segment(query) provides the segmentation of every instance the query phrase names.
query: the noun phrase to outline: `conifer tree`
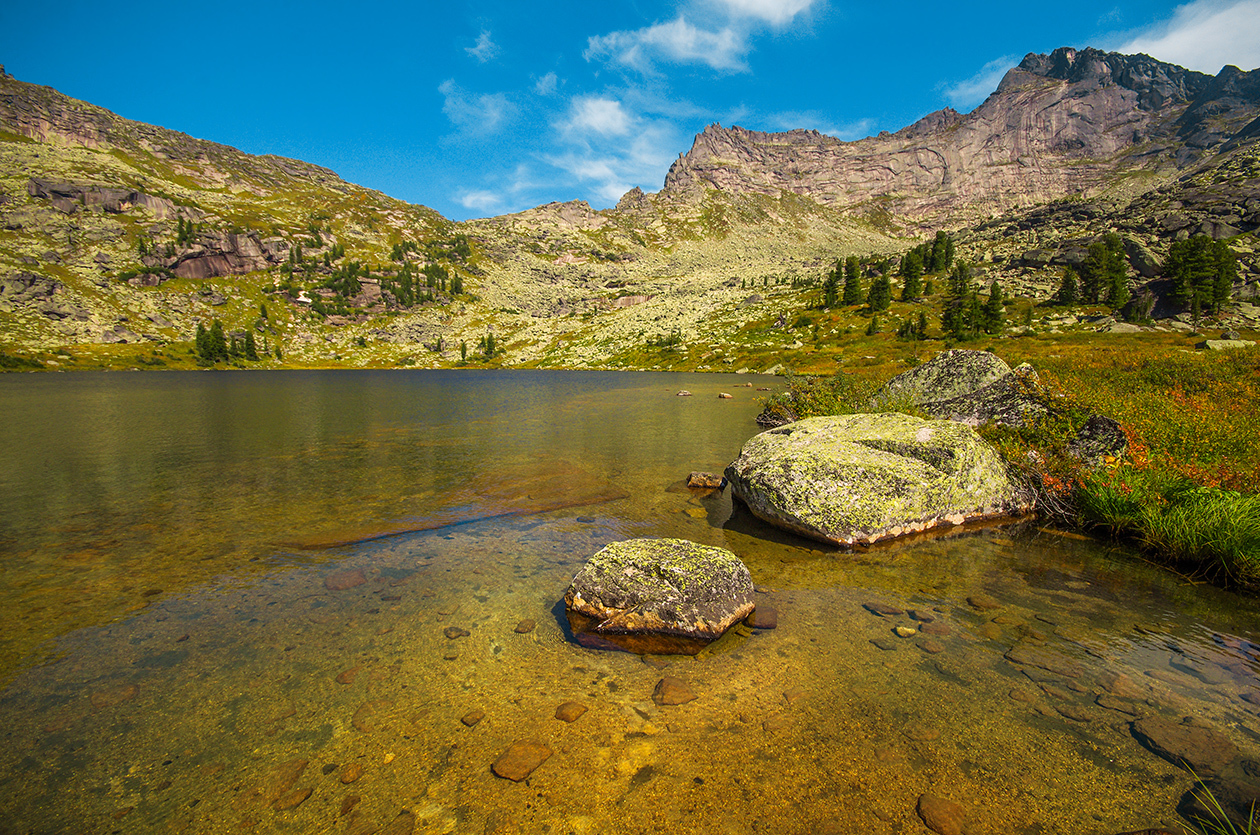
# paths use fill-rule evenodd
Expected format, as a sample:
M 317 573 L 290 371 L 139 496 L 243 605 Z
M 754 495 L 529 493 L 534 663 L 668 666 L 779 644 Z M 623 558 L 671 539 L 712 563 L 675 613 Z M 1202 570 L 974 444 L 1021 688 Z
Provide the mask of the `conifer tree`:
M 865 332 L 868 336 L 876 334 L 880 332 L 880 324 L 877 316 L 872 316 L 868 324 L 868 326 Z
M 911 301 L 920 297 L 922 293 L 921 289 L 922 263 L 917 253 L 911 252 L 901 260 L 900 274 L 903 279 L 903 287 L 901 295 L 901 301 Z
M 828 273 L 823 287 L 824 293 L 823 307 L 829 309 L 837 307 L 840 301 L 840 284 L 841 266 L 839 261 L 837 261 L 833 270 Z
M 999 284 L 995 279 L 990 286 L 989 298 L 983 309 L 981 317 L 981 323 L 984 331 L 991 334 L 998 333 L 1003 329 L 1005 323 L 1003 295 Z
M 1060 285 L 1053 299 L 1055 303 L 1062 305 L 1075 305 L 1079 300 L 1079 289 L 1076 272 L 1070 268 L 1063 268 Z
M 950 274 L 941 316 L 941 326 L 943 331 L 955 340 L 963 340 L 974 334 L 980 305 L 971 285 L 972 272 L 969 265 L 964 262 L 957 262 Z
M 867 303 L 871 310 L 877 312 L 885 310 L 890 306 L 892 291 L 890 281 L 886 275 L 877 276 L 872 282 L 867 298 Z
M 1206 236 L 1198 235 L 1183 241 L 1175 242 L 1170 248 L 1164 272 L 1173 282 L 1172 300 L 1181 308 L 1188 309 L 1197 301 L 1200 310 L 1217 311 L 1223 303 L 1229 299 L 1233 284 L 1238 275 L 1236 255 L 1224 242 L 1212 240 Z
M 228 347 L 222 323 L 216 319 L 212 324 L 208 336 L 209 353 L 211 362 L 225 361 L 229 360 Z
M 210 342 L 209 333 L 202 322 L 198 322 L 195 340 L 195 346 L 198 362 L 202 364 L 212 364 L 214 361 L 213 352 Z
M 257 361 L 259 358 L 255 338 L 252 330 L 247 330 L 244 343 L 244 356 L 246 360 Z
M 859 272 L 859 263 L 856 256 L 850 256 L 846 259 L 844 269 L 845 279 L 843 289 L 842 303 L 846 306 L 862 304 L 865 298 Z

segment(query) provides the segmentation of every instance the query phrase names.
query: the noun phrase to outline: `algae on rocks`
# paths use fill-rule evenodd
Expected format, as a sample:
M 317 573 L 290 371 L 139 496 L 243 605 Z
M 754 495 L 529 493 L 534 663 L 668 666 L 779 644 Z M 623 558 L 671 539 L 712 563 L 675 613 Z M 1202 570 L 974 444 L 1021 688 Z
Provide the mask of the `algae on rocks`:
M 753 586 L 748 568 L 730 551 L 676 539 L 639 539 L 611 543 L 589 559 L 573 580 L 564 597 L 569 623 L 578 642 L 588 647 L 625 649 L 632 652 L 695 654 L 753 611 Z
M 951 421 L 922 419 L 898 413 L 882 413 L 810 418 L 762 433 L 749 440 L 725 473 L 735 495 L 759 519 L 807 537 L 842 546 L 862 545 L 941 527 L 951 527 L 968 522 L 1021 515 L 1031 510 L 1031 495 L 1010 476 L 1000 456 L 967 425 Z

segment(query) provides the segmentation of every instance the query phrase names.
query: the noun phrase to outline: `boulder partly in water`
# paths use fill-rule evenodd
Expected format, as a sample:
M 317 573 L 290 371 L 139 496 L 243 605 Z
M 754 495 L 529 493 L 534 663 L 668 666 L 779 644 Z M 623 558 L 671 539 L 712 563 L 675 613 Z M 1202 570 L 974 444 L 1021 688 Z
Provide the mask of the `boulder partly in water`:
M 753 587 L 748 568 L 730 551 L 676 539 L 639 539 L 612 543 L 589 559 L 573 580 L 565 595 L 566 614 L 576 639 L 584 646 L 621 649 L 639 653 L 695 654 L 753 611 Z
M 759 519 L 804 536 L 842 546 L 862 545 L 932 529 L 1024 514 L 1031 509 L 1031 496 L 1009 476 L 1002 458 L 967 425 L 951 421 L 919 419 L 896 412 L 810 418 L 759 434 L 746 442 L 738 458 L 724 471 L 734 494 Z

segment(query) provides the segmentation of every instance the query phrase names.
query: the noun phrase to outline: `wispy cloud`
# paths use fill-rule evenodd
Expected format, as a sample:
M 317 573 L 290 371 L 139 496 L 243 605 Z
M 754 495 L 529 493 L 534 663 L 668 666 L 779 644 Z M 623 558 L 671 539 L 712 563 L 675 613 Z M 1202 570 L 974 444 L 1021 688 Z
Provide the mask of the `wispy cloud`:
M 1012 55 L 1006 55 L 986 63 L 974 76 L 954 83 L 945 82 L 940 85 L 944 97 L 953 107 L 966 110 L 978 105 L 991 93 L 995 90 L 1007 71 L 1019 63 L 1019 59 Z
M 603 59 L 643 72 L 650 72 L 655 61 L 663 59 L 671 63 L 694 63 L 705 64 L 716 70 L 743 72 L 748 69 L 743 59 L 749 48 L 746 35 L 728 27 L 714 31 L 699 28 L 688 23 L 682 15 L 672 21 L 636 30 L 614 32 L 601 36 L 592 36 L 584 53 L 586 60 Z
M 1260 67 L 1260 0 L 1198 0 L 1176 8 L 1171 18 L 1141 30 L 1118 36 L 1111 48 L 1124 53 L 1146 53 L 1157 59 L 1215 75 L 1225 64 L 1233 64 L 1247 71 Z
M 630 132 L 631 120 L 619 101 L 593 96 L 575 98 L 572 102 L 569 116 L 561 125 L 566 132 L 585 134 L 592 132 L 607 136 L 621 136 Z
M 462 89 L 452 80 L 446 80 L 438 88 L 445 98 L 443 111 L 451 122 L 463 133 L 469 135 L 487 135 L 496 132 L 515 112 L 515 107 L 503 93 L 473 95 Z
M 497 211 L 505 204 L 499 193 L 487 190 L 471 190 L 463 193 L 459 196 L 458 200 L 463 207 L 487 213 Z
M 490 32 L 486 30 L 482 30 L 475 45 L 471 47 L 465 47 L 465 51 L 481 63 L 485 63 L 493 59 L 499 54 L 500 50 L 499 46 L 493 42 Z
M 558 86 L 558 79 L 555 72 L 550 72 L 537 79 L 534 86 L 534 90 L 537 94 L 546 96 L 554 94 L 557 90 Z
M 603 60 L 647 74 L 652 73 L 657 62 L 706 65 L 715 70 L 726 72 L 746 72 L 749 68 L 745 59 L 751 48 L 751 38 L 760 28 L 785 26 L 812 5 L 815 0 L 693 0 L 689 7 L 672 20 L 633 30 L 619 31 L 590 37 L 584 55 L 587 60 Z M 688 18 L 709 21 L 709 25 L 695 25 Z

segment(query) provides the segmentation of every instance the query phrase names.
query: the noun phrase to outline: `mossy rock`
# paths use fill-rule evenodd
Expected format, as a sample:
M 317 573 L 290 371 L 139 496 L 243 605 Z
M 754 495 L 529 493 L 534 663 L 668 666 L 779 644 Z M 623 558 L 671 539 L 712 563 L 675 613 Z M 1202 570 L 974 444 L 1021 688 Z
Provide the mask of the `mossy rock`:
M 1036 372 L 1026 364 L 1013 370 L 1000 358 L 986 351 L 956 349 L 942 352 L 928 362 L 902 373 L 888 382 L 872 399 L 873 409 L 917 410 L 931 417 L 953 420 L 974 426 L 990 422 L 1019 426 L 1046 412 Z
M 880 413 L 811 418 L 753 436 L 725 472 L 734 494 L 759 519 L 801 535 L 837 545 L 852 546 L 979 520 L 1003 519 L 1029 511 L 1032 499 L 1009 475 L 1001 457 L 967 425 L 951 421 L 922 419 L 898 413 Z
M 612 543 L 592 556 L 574 578 L 565 595 L 566 612 L 576 639 L 585 646 L 621 649 L 641 653 L 695 654 L 753 611 L 753 586 L 748 569 L 731 551 L 675 539 L 638 539 Z

